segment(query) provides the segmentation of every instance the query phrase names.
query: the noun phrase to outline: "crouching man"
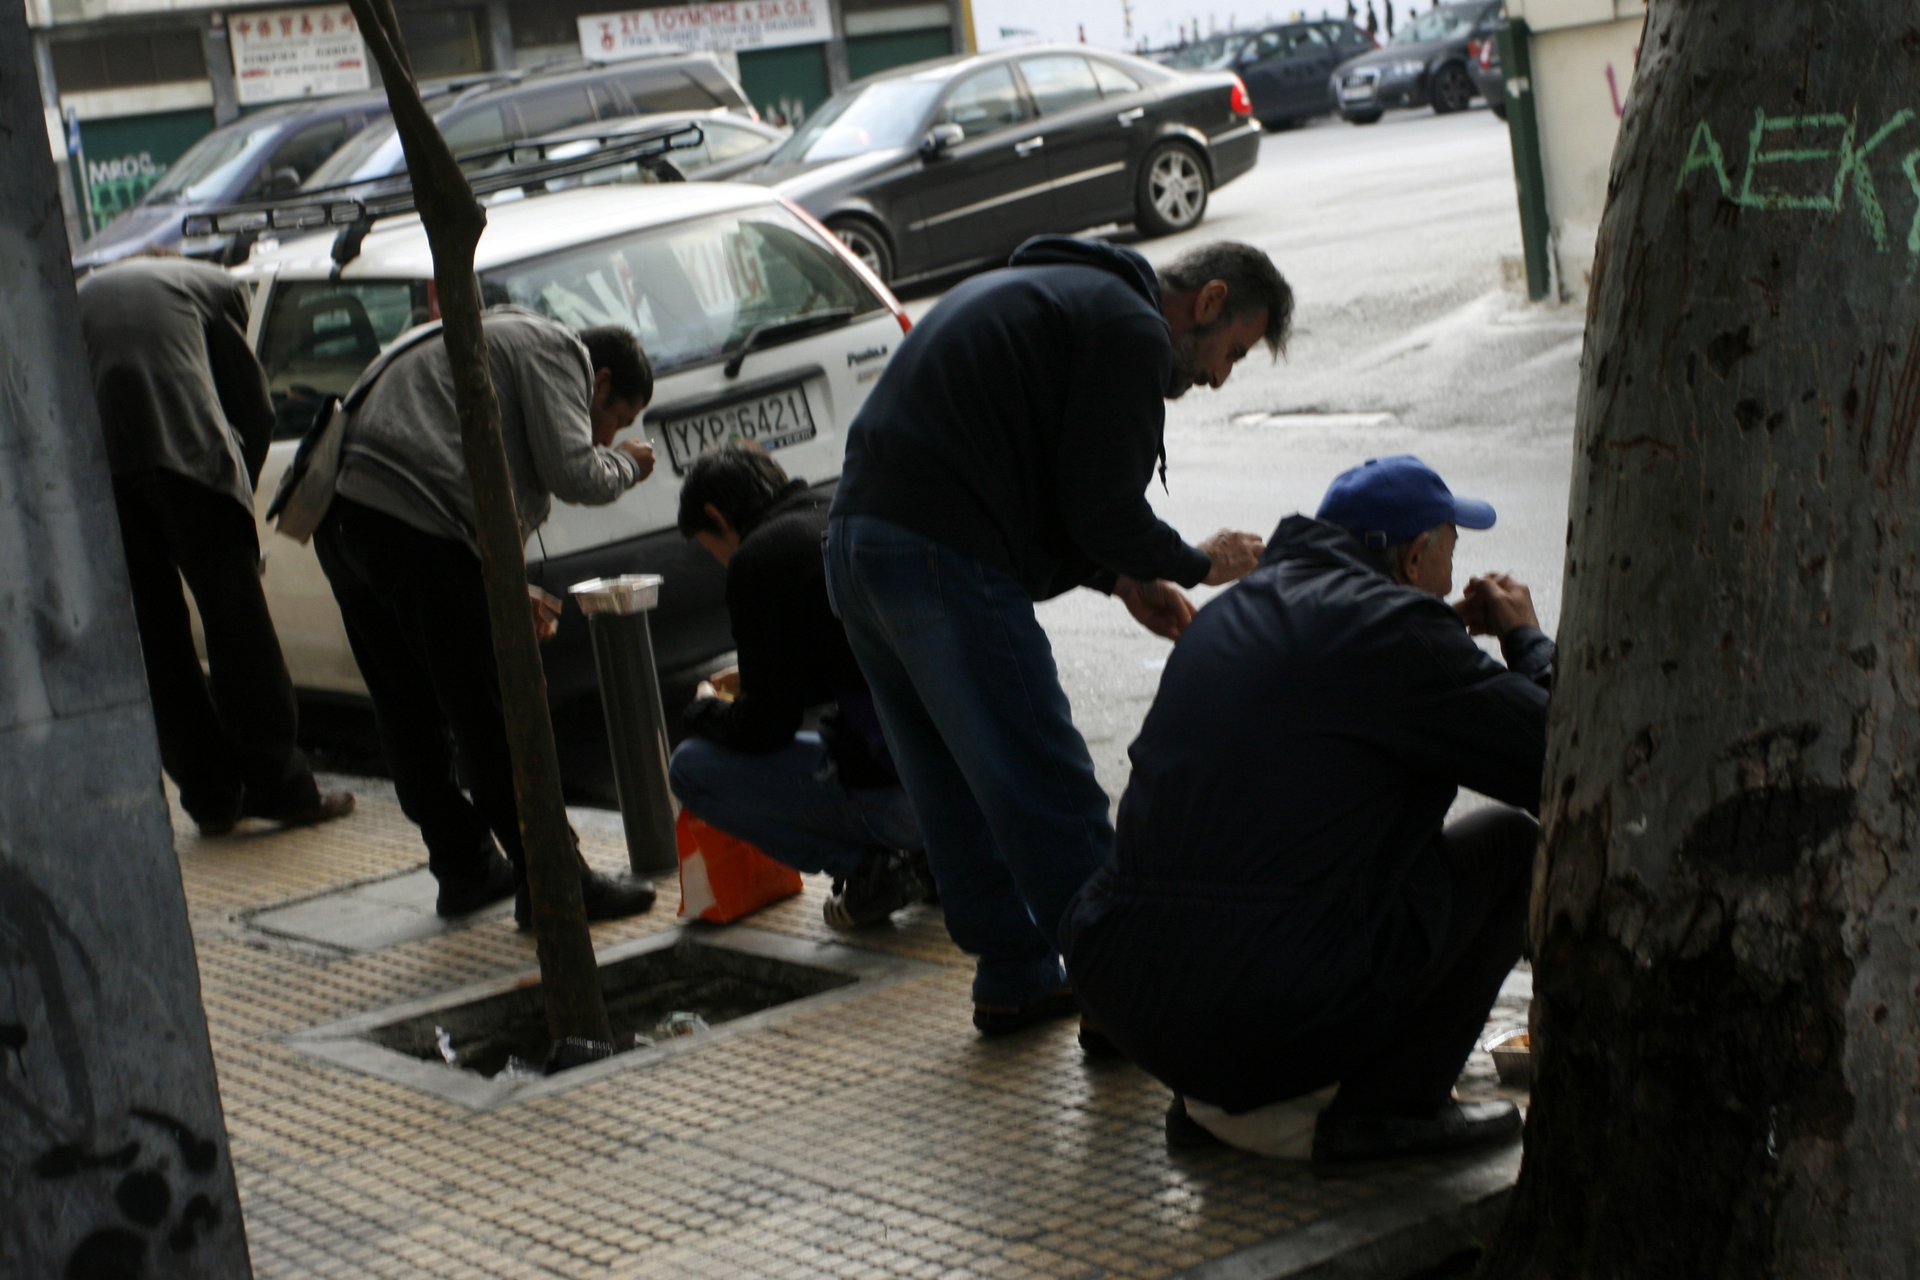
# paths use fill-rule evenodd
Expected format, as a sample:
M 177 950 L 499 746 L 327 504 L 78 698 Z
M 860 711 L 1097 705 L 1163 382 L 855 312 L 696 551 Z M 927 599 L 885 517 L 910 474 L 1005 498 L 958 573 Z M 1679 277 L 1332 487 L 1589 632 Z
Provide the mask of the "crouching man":
M 684 720 L 691 735 L 672 757 L 668 778 L 675 795 L 700 818 L 803 873 L 824 872 L 835 879 L 824 913 L 828 925 L 846 930 L 873 924 L 923 897 L 920 831 L 886 746 L 870 693 L 827 594 L 822 553 L 829 501 L 793 479 L 758 445 L 732 445 L 700 457 L 687 472 L 680 495 L 678 527 L 727 567 L 727 601 L 739 666 L 701 684 Z M 799 731 L 808 709 L 832 703 L 817 732 Z
M 1426 1154 L 1501 1141 L 1519 1132 L 1511 1103 L 1457 1104 L 1450 1093 L 1506 975 L 1522 955 L 1554 646 L 1539 629 L 1526 587 L 1502 575 L 1471 581 L 1460 606 L 1448 606 L 1457 528 L 1489 529 L 1496 515 L 1486 503 L 1454 497 L 1440 477 L 1412 456 L 1377 459 L 1338 477 L 1314 520 L 1295 515 L 1280 523 L 1257 570 L 1198 614 L 1175 650 L 1131 757 L 1134 771 L 1120 807 L 1114 859 L 1074 899 L 1062 931 L 1068 970 L 1087 1011 L 1122 1051 L 1177 1092 L 1167 1118 L 1170 1141 L 1220 1136 L 1260 1149 L 1260 1112 L 1339 1086 L 1311 1129 L 1311 1157 L 1325 1166 Z M 1503 802 L 1442 826 L 1460 785 Z M 1499 636 L 1507 666 L 1484 654 L 1470 634 Z

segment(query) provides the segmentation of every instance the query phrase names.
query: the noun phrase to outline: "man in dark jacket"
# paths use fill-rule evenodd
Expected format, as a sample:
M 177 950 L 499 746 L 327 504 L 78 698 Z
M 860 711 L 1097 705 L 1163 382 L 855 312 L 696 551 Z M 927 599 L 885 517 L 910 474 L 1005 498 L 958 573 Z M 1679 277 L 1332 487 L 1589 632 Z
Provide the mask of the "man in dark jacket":
M 303 825 L 351 813 L 354 798 L 346 792 L 320 793 L 297 741 L 297 703 L 260 582 L 261 556 L 253 513 L 254 487 L 267 454 L 275 418 L 265 375 L 246 340 L 250 293 L 237 279 L 216 267 L 171 256 L 133 257 L 89 276 L 79 286 L 81 318 L 102 421 L 163 764 L 180 789 L 181 804 L 205 836 L 224 834 L 244 815 Z M 206 639 L 208 671 L 202 671 L 181 586 L 182 576 L 192 590 Z
M 1261 544 L 1254 535 L 1223 532 L 1196 549 L 1156 517 L 1143 494 L 1163 453 L 1164 401 L 1200 384 L 1217 387 L 1256 343 L 1279 352 L 1291 322 L 1292 292 L 1264 253 L 1225 243 L 1194 250 L 1158 276 L 1136 252 L 1112 246 L 1046 236 L 1021 247 L 1008 267 L 957 285 L 904 340 L 852 427 L 827 543 L 828 588 L 868 683 L 923 833 L 950 935 L 977 960 L 974 1024 L 990 1036 L 1074 1011 L 1054 936 L 1064 905 L 1110 853 L 1109 806 L 1072 717 L 1033 604 L 1084 584 L 1118 594 L 1143 625 L 1171 639 L 1193 615 L 1181 586 L 1229 583 L 1253 567 Z
M 1326 1164 L 1430 1152 L 1501 1139 L 1519 1130 L 1511 1104 L 1455 1105 L 1449 1093 L 1522 946 L 1535 838 L 1553 646 L 1538 628 L 1526 588 L 1503 575 L 1474 580 L 1459 608 L 1448 606 L 1455 527 L 1490 528 L 1495 514 L 1486 504 L 1457 498 L 1416 458 L 1373 461 L 1336 479 L 1316 520 L 1292 516 L 1278 526 L 1260 568 L 1201 612 L 1173 654 L 1131 757 L 1134 770 L 1120 807 L 1115 855 L 1074 901 L 1062 930 L 1069 971 L 1086 1006 L 1118 1048 L 1178 1093 L 1235 1116 L 1340 1084 L 1314 1131 L 1313 1158 Z M 1461 785 L 1501 802 L 1443 826 Z M 1499 636 L 1507 667 L 1482 652 L 1469 632 Z M 1192 1131 L 1182 1099 L 1176 1096 L 1168 1135 Z
M 669 776 L 674 794 L 700 818 L 804 873 L 824 872 L 834 877 L 834 890 L 823 910 L 828 925 L 846 930 L 876 923 L 923 896 L 909 851 L 921 848 L 920 832 L 885 745 L 870 693 L 827 596 L 821 549 L 827 526 L 827 499 L 787 473 L 758 445 L 737 444 L 701 456 L 688 471 L 679 496 L 679 528 L 727 567 L 726 597 L 739 665 L 701 684 L 683 719 L 691 735 L 673 754 Z M 817 733 L 800 730 L 807 710 L 828 704 Z

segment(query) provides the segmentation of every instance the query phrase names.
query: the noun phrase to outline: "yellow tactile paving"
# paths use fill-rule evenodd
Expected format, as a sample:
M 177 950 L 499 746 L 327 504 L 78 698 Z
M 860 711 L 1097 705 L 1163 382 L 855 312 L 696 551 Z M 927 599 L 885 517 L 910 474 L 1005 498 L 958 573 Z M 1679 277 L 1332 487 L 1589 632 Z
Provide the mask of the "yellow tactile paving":
M 374 791 L 349 819 L 322 828 L 201 840 L 176 808 L 179 855 L 199 948 L 202 982 L 256 1272 L 260 1277 L 651 1278 L 925 1277 L 929 1280 L 1163 1276 L 1367 1201 L 1420 1176 L 1418 1170 L 1340 1181 L 1222 1150 L 1170 1156 L 1161 1133 L 1167 1091 L 1133 1067 L 1084 1063 L 1068 1022 L 1008 1041 L 982 1042 L 969 1025 L 969 963 L 947 940 L 936 910 L 904 912 L 896 928 L 843 937 L 821 923 L 822 884 L 752 918 L 756 928 L 884 950 L 937 964 L 933 973 L 651 1066 L 484 1114 L 308 1058 L 281 1042 L 288 1032 L 533 966 L 533 944 L 501 920 L 360 956 L 279 941 L 246 929 L 243 913 L 421 867 L 425 852 L 393 800 Z M 674 926 L 678 887 L 667 882 L 651 915 L 593 931 L 600 947 Z M 626 860 L 618 840 L 582 829 L 588 859 L 610 871 Z

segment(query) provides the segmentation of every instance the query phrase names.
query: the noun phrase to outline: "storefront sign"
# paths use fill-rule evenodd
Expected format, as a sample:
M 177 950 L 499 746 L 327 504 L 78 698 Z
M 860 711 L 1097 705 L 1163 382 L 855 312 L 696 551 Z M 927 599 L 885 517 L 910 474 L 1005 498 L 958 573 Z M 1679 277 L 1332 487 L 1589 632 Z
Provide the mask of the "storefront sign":
M 746 50 L 825 42 L 833 36 L 828 0 L 740 0 L 736 2 L 676 6 L 583 16 L 578 20 L 583 56 L 595 60 L 611 60 L 692 50 Z
M 235 14 L 228 21 L 239 102 L 247 105 L 368 89 L 370 82 L 364 45 L 350 7 L 342 5 Z

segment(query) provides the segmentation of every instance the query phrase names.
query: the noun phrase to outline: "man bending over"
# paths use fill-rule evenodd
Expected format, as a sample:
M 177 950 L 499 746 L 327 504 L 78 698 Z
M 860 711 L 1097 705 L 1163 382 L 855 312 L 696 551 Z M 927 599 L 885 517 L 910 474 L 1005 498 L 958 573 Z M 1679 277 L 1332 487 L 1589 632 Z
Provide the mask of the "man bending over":
M 1554 645 L 1539 629 L 1527 588 L 1503 575 L 1473 580 L 1460 606 L 1449 607 L 1456 528 L 1489 529 L 1496 515 L 1486 503 L 1457 497 L 1416 457 L 1377 459 L 1338 477 L 1314 520 L 1293 515 L 1278 526 L 1259 568 L 1200 612 L 1174 651 L 1131 757 L 1134 771 L 1120 806 L 1115 855 L 1071 904 L 1061 931 L 1069 973 L 1089 1014 L 1125 1054 L 1177 1091 L 1168 1119 L 1170 1139 L 1198 1136 L 1184 1098 L 1232 1118 L 1339 1084 L 1313 1129 L 1313 1160 L 1330 1165 L 1431 1153 L 1504 1140 L 1520 1129 L 1511 1103 L 1456 1104 L 1450 1091 L 1524 942 Z M 1442 826 L 1461 785 L 1503 802 Z M 1484 654 L 1469 634 L 1499 636 L 1507 666 Z
M 828 925 L 846 930 L 876 923 L 924 896 L 915 864 L 923 841 L 887 750 L 870 692 L 827 597 L 822 552 L 829 500 L 788 475 L 762 448 L 751 444 L 729 446 L 698 458 L 685 477 L 680 497 L 679 528 L 727 567 L 726 595 L 739 666 L 702 684 L 684 719 L 691 735 L 672 756 L 669 779 L 677 798 L 701 818 L 802 872 L 825 872 L 834 878 L 834 891 L 823 910 Z M 799 731 L 806 711 L 832 703 L 817 732 Z

